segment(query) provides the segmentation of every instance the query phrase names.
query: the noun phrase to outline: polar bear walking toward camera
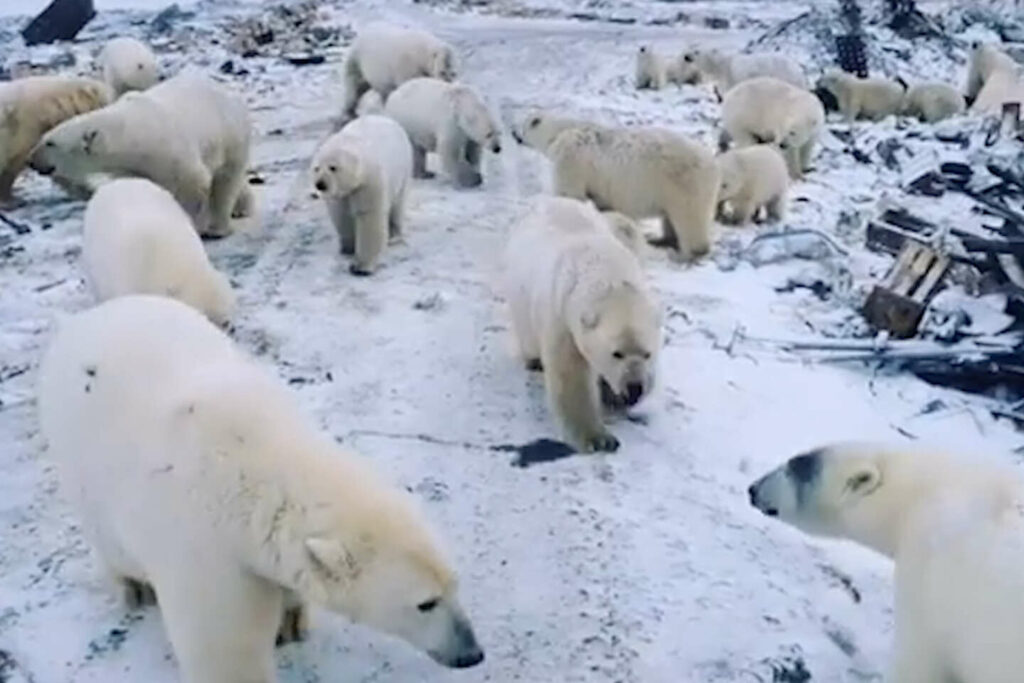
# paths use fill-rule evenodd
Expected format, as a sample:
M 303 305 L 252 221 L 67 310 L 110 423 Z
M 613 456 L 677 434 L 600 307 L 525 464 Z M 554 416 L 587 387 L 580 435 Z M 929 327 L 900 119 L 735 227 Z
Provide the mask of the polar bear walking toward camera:
M 864 78 L 836 69 L 831 69 L 824 74 L 817 84 L 817 90 L 828 95 L 834 101 L 839 112 L 848 121 L 859 119 L 878 121 L 886 117 L 900 113 L 905 95 L 905 86 L 898 82 L 880 78 Z
M 110 86 L 116 97 L 131 91 L 143 91 L 155 85 L 159 79 L 159 69 L 156 58 L 148 46 L 134 38 L 120 37 L 111 40 L 103 47 L 97 58 L 98 65 L 102 72 L 104 81 Z
M 414 155 L 414 175 L 419 178 L 433 177 L 426 169 L 426 153 L 436 151 L 440 159 L 442 171 L 458 185 L 464 187 L 477 187 L 484 181 L 480 169 L 482 150 L 486 149 L 496 154 L 501 152 L 501 131 L 480 95 L 469 86 L 449 83 L 435 78 L 417 78 L 406 82 L 392 93 L 385 105 L 386 114 L 399 122 L 406 131 L 413 145 Z
M 622 237 L 625 224 L 617 220 L 615 226 L 590 205 L 568 198 L 542 197 L 521 221 L 513 226 L 504 259 L 504 292 L 510 308 L 514 332 L 527 368 L 543 368 L 549 404 L 575 446 L 584 451 L 615 451 L 620 443 L 603 425 L 599 382 L 603 380 L 622 403 L 632 406 L 649 394 L 654 384 L 657 360 L 661 344 L 661 311 L 647 285 L 637 256 L 625 245 L 633 240 Z
M 351 48 L 344 65 L 345 87 L 343 113 L 343 123 L 355 117 L 357 105 L 365 92 L 371 89 L 379 93 L 385 101 L 394 90 L 407 81 L 419 77 L 431 77 L 451 83 L 457 77 L 454 48 L 427 31 L 402 27 L 380 22 L 375 22 L 360 30 Z
M 1017 683 L 1024 668 L 1024 524 L 1024 485 L 1016 469 L 994 462 L 861 444 L 844 444 L 825 447 L 796 457 L 750 486 L 751 503 L 761 511 L 814 535 L 851 539 L 896 560 L 896 632 L 891 683 Z
M 785 160 L 774 147 L 767 145 L 757 145 L 728 151 L 717 158 L 721 173 L 721 180 L 718 195 L 718 217 L 724 221 L 742 225 L 756 219 L 763 208 L 769 220 L 778 221 L 784 217 L 789 183 L 789 174 Z
M 925 123 L 934 123 L 963 113 L 966 108 L 965 99 L 954 87 L 944 83 L 936 82 L 927 82 L 913 85 L 908 88 L 903 101 L 901 114 L 915 118 Z
M 188 216 L 167 191 L 146 179 L 118 179 L 101 186 L 88 203 L 84 216 L 83 257 L 87 278 L 96 299 L 101 301 L 130 294 L 156 294 L 175 298 L 203 313 L 212 321 L 222 325 L 228 321 L 234 305 L 234 294 L 227 278 L 213 268 Z
M 593 201 L 599 209 L 617 211 L 635 219 L 661 216 L 663 235 L 652 244 L 673 247 L 681 258 L 694 259 L 710 251 L 710 227 L 714 218 L 719 181 L 719 171 L 712 152 L 702 144 L 667 130 L 653 127 L 637 128 L 613 128 L 556 117 L 542 112 L 529 115 L 516 137 L 529 146 L 544 153 L 553 163 L 554 194 L 577 199 Z
M 32 167 L 41 173 L 52 174 L 74 185 L 90 187 L 94 176 L 147 178 L 168 190 L 188 212 L 201 235 L 224 236 L 231 232 L 231 219 L 251 208 L 252 199 L 245 181 L 252 128 L 245 102 L 205 76 L 189 73 L 172 78 L 142 93 L 130 93 L 106 108 L 69 120 L 47 133 L 32 155 Z
M 13 184 L 28 162 L 36 145 L 48 131 L 71 118 L 108 105 L 114 99 L 111 90 L 104 84 L 93 79 L 58 76 L 34 76 L 0 84 L 0 203 L 12 199 Z
M 795 61 L 783 55 L 774 53 L 730 54 L 716 49 L 702 50 L 696 49 L 684 52 L 679 60 L 678 75 L 682 82 L 694 84 L 707 80 L 714 84 L 720 93 L 724 94 L 740 83 L 759 77 L 771 77 L 788 83 L 798 88 L 806 89 L 808 84 L 805 74 Z
M 406 133 L 400 125 L 389 118 L 371 114 L 356 119 L 325 141 L 314 157 L 311 170 L 315 187 L 324 199 L 331 220 L 339 236 L 341 254 L 355 256 L 349 272 L 362 276 L 373 274 L 388 239 L 401 239 L 406 193 L 411 181 L 413 162 L 413 150 Z
M 306 605 L 315 604 L 404 639 L 447 667 L 471 667 L 484 656 L 457 598 L 455 576 L 406 492 L 381 482 L 366 463 L 314 428 L 283 385 L 234 346 L 230 339 L 191 308 L 164 297 L 130 296 L 115 299 L 62 321 L 42 363 L 39 402 L 42 431 L 60 471 L 64 490 L 79 510 L 85 531 L 106 571 L 125 586 L 128 597 L 155 596 L 185 683 L 273 683 L 276 679 L 272 653 L 276 634 L 294 638 Z
M 741 83 L 727 93 L 722 103 L 722 132 L 719 146 L 724 150 L 730 142 L 740 148 L 758 144 L 772 144 L 778 148 L 786 161 L 792 179 L 801 178 L 810 167 L 814 149 L 825 123 L 825 113 L 821 102 L 811 93 L 774 78 L 756 78 Z

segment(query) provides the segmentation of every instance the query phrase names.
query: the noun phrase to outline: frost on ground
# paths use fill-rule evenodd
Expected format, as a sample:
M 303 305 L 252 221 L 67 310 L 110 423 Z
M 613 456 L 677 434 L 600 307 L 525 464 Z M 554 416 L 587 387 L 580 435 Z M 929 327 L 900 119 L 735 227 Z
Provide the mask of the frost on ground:
M 661 391 L 637 416 L 611 425 L 624 444 L 615 455 L 575 456 L 527 468 L 515 467 L 508 447 L 559 435 L 546 410 L 539 375 L 526 373 L 510 350 L 506 318 L 493 291 L 495 267 L 506 229 L 548 181 L 546 161 L 509 140 L 500 156 L 487 156 L 483 188 L 457 191 L 439 180 L 417 181 L 411 193 L 405 244 L 387 250 L 381 271 L 369 280 L 350 277 L 322 206 L 311 198 L 305 168 L 340 105 L 338 70 L 344 49 L 330 47 L 324 64 L 297 68 L 276 56 L 243 58 L 229 52 L 225 29 L 252 8 L 209 2 L 155 41 L 167 65 L 195 64 L 213 74 L 230 58 L 225 80 L 248 98 L 257 126 L 253 165 L 262 212 L 255 227 L 208 246 L 215 264 L 230 275 L 241 296 L 233 336 L 277 371 L 326 431 L 374 459 L 385 472 L 422 499 L 461 567 L 463 594 L 489 658 L 482 667 L 458 674 L 444 670 L 404 645 L 321 614 L 310 641 L 278 652 L 282 682 L 332 681 L 665 682 L 880 680 L 891 642 L 891 566 L 864 550 L 811 539 L 762 517 L 746 502 L 746 485 L 784 458 L 825 441 L 850 438 L 924 442 L 969 451 L 1010 452 L 1020 441 L 1009 424 L 995 420 L 977 398 L 927 385 L 916 377 L 855 366 L 811 365 L 748 340 L 864 335 L 856 303 L 892 261 L 863 249 L 863 221 L 885 196 L 900 195 L 898 174 L 877 163 L 859 164 L 842 138 L 829 134 L 814 174 L 795 186 L 787 226 L 826 231 L 848 256 L 829 248 L 808 259 L 782 253 L 754 259 L 746 249 L 759 229 L 723 229 L 711 257 L 695 267 L 679 266 L 654 250 L 647 257 L 648 269 L 668 309 Z M 156 610 L 127 614 L 102 582 L 46 460 L 34 415 L 35 368 L 55 317 L 90 306 L 79 263 L 82 208 L 40 177 L 26 174 L 19 185 L 26 205 L 5 215 L 29 231 L 0 227 L 0 681 L 171 683 L 177 676 Z M 667 7 L 735 19 L 728 31 L 684 21 L 667 26 L 567 19 L 568 13 L 451 11 L 451 6 L 358 0 L 331 8 L 329 24 L 345 29 L 377 17 L 427 27 L 459 47 L 465 79 L 484 92 L 507 125 L 534 105 L 626 124 L 662 124 L 712 142 L 718 107 L 710 93 L 695 87 L 638 93 L 632 88 L 633 52 L 641 41 L 667 52 L 691 41 L 738 49 L 775 22 L 802 12 L 800 3 L 689 3 Z M 151 13 L 103 13 L 70 50 L 82 62 L 106 38 L 123 32 L 144 37 Z M 869 150 L 895 132 L 892 122 L 858 127 L 853 144 Z M 29 55 L 7 39 L 0 47 L 7 64 Z M 43 48 L 28 60 L 59 58 L 67 48 Z M 949 210 L 920 200 L 913 209 L 948 215 Z M 963 75 L 951 60 L 940 69 L 946 80 Z

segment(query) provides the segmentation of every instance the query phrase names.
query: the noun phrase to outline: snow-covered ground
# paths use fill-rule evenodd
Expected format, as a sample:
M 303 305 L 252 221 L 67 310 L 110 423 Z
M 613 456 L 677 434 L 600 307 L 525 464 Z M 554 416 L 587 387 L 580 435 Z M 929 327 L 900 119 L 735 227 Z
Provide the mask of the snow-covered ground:
M 258 130 L 252 165 L 266 183 L 255 187 L 263 210 L 257 226 L 208 246 L 216 265 L 230 274 L 241 296 L 234 334 L 239 343 L 271 365 L 327 430 L 419 496 L 449 544 L 462 575 L 462 593 L 489 657 L 483 666 L 463 672 L 446 671 L 404 645 L 321 614 L 309 642 L 279 651 L 282 682 L 470 681 L 567 683 L 858 682 L 881 679 L 892 636 L 890 564 L 864 550 L 810 539 L 761 516 L 747 503 L 746 487 L 755 477 L 802 449 L 845 438 L 938 444 L 945 448 L 1010 454 L 1021 439 L 970 396 L 931 387 L 913 376 L 802 362 L 744 340 L 828 335 L 857 326 L 856 287 L 882 275 L 891 260 L 864 251 L 862 232 L 834 230 L 840 217 L 868 215 L 892 188 L 892 179 L 854 161 L 830 135 L 817 171 L 795 186 L 788 225 L 835 233 L 851 256 L 788 260 L 756 268 L 739 255 L 755 231 L 722 229 L 712 257 L 695 266 L 680 266 L 653 249 L 647 257 L 650 274 L 668 310 L 661 390 L 636 418 L 611 425 L 624 444 L 615 455 L 577 456 L 524 469 L 511 466 L 511 454 L 495 447 L 557 436 L 538 375 L 526 373 L 510 351 L 508 323 L 493 289 L 496 261 L 508 227 L 547 183 L 547 161 L 509 141 L 501 155 L 487 157 L 483 188 L 458 191 L 440 180 L 416 181 L 409 206 L 406 243 L 387 250 L 381 271 L 369 280 L 350 277 L 322 206 L 311 198 L 305 168 L 339 104 L 338 52 L 323 65 L 298 68 L 276 59 L 233 60 L 251 73 L 224 78 L 249 100 Z M 34 403 L 35 368 L 54 316 L 90 306 L 79 263 L 82 204 L 68 199 L 43 178 L 27 173 L 18 184 L 26 205 L 5 215 L 33 229 L 18 237 L 0 224 L 0 682 L 171 683 L 177 674 L 156 610 L 128 615 L 101 582 L 38 437 Z M 536 105 L 622 123 L 658 123 L 712 142 L 718 106 L 708 92 L 694 87 L 637 93 L 632 84 L 634 50 L 643 41 L 668 52 L 691 42 L 740 48 L 772 20 L 800 13 L 801 3 L 687 3 L 676 7 L 731 17 L 740 29 L 711 30 L 696 22 L 667 27 L 454 13 L 397 0 L 352 0 L 334 11 L 335 21 L 356 24 L 377 17 L 425 26 L 458 45 L 465 80 L 479 87 L 508 125 Z M 143 28 L 116 14 L 104 14 L 75 50 L 85 55 L 104 35 Z M 216 74 L 224 48 L 200 45 L 187 54 L 163 54 L 168 63 L 193 62 Z M 792 279 L 836 285 L 826 301 L 804 288 L 779 293 Z

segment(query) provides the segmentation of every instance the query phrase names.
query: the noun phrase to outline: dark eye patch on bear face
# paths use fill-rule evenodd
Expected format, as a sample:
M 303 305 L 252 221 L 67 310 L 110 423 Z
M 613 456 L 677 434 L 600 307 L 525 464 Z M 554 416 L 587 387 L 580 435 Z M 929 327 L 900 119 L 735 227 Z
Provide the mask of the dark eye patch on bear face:
M 807 484 L 813 482 L 818 476 L 822 467 L 820 451 L 812 451 L 794 457 L 789 460 L 787 464 L 787 474 L 795 483 L 802 484 Z

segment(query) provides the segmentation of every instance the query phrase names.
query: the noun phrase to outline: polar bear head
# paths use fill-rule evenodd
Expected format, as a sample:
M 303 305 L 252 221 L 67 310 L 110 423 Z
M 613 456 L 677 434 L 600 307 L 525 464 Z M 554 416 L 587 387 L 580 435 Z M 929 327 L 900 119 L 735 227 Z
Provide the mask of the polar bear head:
M 365 173 L 364 164 L 359 155 L 338 145 L 326 145 L 313 160 L 312 171 L 314 186 L 318 193 L 326 197 L 343 198 L 363 185 Z
M 692 49 L 686 51 L 679 56 L 677 65 L 679 81 L 683 83 L 694 85 L 700 83 L 704 76 L 703 70 L 706 56 L 704 52 L 696 49 Z
M 501 138 L 500 131 L 490 112 L 477 93 L 468 87 L 460 86 L 453 89 L 452 94 L 452 104 L 457 125 L 473 142 L 495 153 L 501 153 Z
M 737 197 L 742 191 L 746 182 L 746 173 L 742 165 L 740 157 L 733 150 L 719 156 L 717 160 L 720 171 L 720 178 L 718 196 L 718 203 L 727 202 Z
M 576 344 L 592 369 L 608 386 L 619 403 L 629 406 L 634 405 L 650 393 L 654 386 L 656 364 L 662 341 L 662 313 L 647 292 L 630 282 L 622 282 L 585 305 L 576 320 L 570 322 Z
M 525 118 L 519 130 L 513 132 L 513 136 L 518 143 L 525 145 L 544 154 L 557 137 L 566 130 L 589 125 L 588 123 L 579 119 L 557 116 L 547 112 L 538 110 L 531 113 Z
M 430 60 L 430 73 L 426 75 L 448 82 L 454 82 L 457 77 L 457 71 L 455 63 L 454 51 L 452 47 L 443 43 L 433 49 Z

